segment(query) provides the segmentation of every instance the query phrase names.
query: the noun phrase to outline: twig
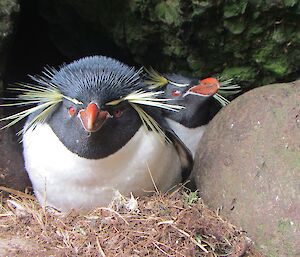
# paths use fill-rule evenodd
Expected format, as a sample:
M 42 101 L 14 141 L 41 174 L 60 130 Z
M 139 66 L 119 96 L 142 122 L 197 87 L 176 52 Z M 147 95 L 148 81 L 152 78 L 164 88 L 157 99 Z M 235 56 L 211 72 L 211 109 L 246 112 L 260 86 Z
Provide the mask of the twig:
M 177 254 L 176 257 L 178 255 L 179 256 L 186 257 L 186 255 L 170 247 L 170 246 L 158 241 L 156 241 L 154 242 L 158 245 L 161 245 L 169 249 Z
M 165 224 L 169 225 L 176 230 L 185 236 L 189 239 L 195 244 L 202 250 L 206 253 L 208 253 L 208 252 L 203 245 L 202 245 L 198 242 L 189 234 L 185 231 L 176 227 L 173 220 L 169 220 L 165 221 L 157 223 L 157 225 L 160 225 Z
M 0 190 L 7 192 L 11 194 L 13 194 L 17 196 L 33 200 L 37 199 L 32 195 L 30 195 L 20 191 L 10 188 L 8 188 L 4 186 L 0 186 Z
M 170 225 L 174 224 L 174 221 L 172 220 L 168 220 L 166 221 L 158 222 L 157 225 L 161 225 L 166 224 Z
M 208 253 L 208 252 L 203 245 L 202 245 L 198 242 L 189 234 L 185 231 L 181 229 L 180 229 L 175 226 L 171 224 L 172 229 L 173 228 L 185 236 L 189 239 L 195 244 L 203 251 L 206 253 Z
M 151 171 L 147 162 L 146 163 L 147 167 L 151 180 L 157 194 L 158 195 L 160 195 L 160 193 L 153 178 Z
M 120 215 L 122 214 L 120 214 L 116 211 L 110 208 L 105 207 L 101 207 L 98 209 L 103 210 L 105 210 L 111 212 L 115 214 L 119 217 L 128 225 L 130 224 Z
M 106 256 L 100 244 L 99 239 L 97 236 L 97 244 L 99 252 L 102 257 L 106 257 Z
M 173 255 L 172 255 L 166 252 L 162 249 L 154 242 L 151 243 L 160 251 L 167 256 L 172 257 L 170 256 L 175 256 Z

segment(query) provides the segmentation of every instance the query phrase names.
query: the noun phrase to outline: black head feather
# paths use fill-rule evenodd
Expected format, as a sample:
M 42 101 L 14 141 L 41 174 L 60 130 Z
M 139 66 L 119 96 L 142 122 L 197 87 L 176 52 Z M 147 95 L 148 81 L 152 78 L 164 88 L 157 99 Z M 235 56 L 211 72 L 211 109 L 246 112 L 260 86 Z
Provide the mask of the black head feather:
M 130 67 L 112 58 L 101 56 L 93 56 L 80 59 L 69 64 L 61 66 L 59 71 L 52 69 L 47 73 L 47 82 L 50 84 L 55 84 L 62 94 L 71 98 L 76 99 L 82 102 L 89 101 L 94 96 L 96 96 L 102 104 L 114 100 L 118 99 L 138 90 L 145 89 L 145 86 L 141 83 L 140 78 L 141 70 L 136 70 L 132 67 Z

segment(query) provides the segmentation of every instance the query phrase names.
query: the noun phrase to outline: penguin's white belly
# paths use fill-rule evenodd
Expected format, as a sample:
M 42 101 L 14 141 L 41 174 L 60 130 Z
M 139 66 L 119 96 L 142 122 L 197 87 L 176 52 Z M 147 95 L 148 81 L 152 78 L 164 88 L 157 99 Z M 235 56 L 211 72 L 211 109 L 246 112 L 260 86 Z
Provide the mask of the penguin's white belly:
M 189 149 L 194 157 L 200 140 L 202 137 L 206 127 L 206 125 L 201 126 L 196 128 L 188 128 L 179 123 L 174 121 L 174 120 L 168 118 L 166 119 L 169 125 L 172 129 L 183 142 Z
M 82 158 L 71 152 L 65 147 L 47 124 L 39 124 L 34 130 L 30 129 L 24 134 L 23 139 L 25 166 L 32 182 L 34 191 L 39 201 L 43 205 L 48 205 L 64 211 L 74 208 L 74 209 L 89 210 L 97 206 L 104 206 L 110 203 L 117 189 L 121 194 L 127 195 L 131 192 L 136 196 L 141 196 L 154 191 L 154 186 L 150 176 L 150 172 L 159 190 L 166 191 L 181 180 L 181 165 L 176 151 L 171 144 L 164 144 L 160 142 L 153 132 L 148 132 L 142 126 L 126 145 L 115 153 L 105 158 L 94 160 Z

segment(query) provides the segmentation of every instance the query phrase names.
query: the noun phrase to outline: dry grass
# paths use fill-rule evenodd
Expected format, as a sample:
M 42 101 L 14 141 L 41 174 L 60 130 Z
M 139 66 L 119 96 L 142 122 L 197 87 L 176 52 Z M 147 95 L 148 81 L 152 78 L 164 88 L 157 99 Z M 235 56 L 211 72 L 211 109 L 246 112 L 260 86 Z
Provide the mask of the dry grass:
M 30 196 L 20 195 L 16 192 L 2 203 L 0 213 L 0 256 L 102 256 L 193 256 L 263 256 L 253 250 L 253 246 L 244 233 L 225 221 L 214 212 L 208 209 L 195 193 L 182 189 L 170 194 L 164 195 L 157 194 L 144 199 L 126 198 L 118 196 L 109 208 L 98 208 L 87 214 L 80 214 L 75 211 L 65 214 L 50 208 L 43 208 Z

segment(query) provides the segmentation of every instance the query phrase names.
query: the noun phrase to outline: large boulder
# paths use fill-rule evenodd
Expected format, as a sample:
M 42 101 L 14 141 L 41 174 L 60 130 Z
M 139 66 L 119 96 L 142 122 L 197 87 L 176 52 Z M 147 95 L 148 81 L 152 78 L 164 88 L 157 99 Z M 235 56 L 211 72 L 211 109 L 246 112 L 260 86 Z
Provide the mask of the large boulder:
M 200 194 L 206 204 L 212 208 L 217 209 L 234 224 L 240 226 L 247 231 L 249 235 L 268 256 L 275 257 L 282 256 L 286 257 L 299 256 L 300 250 L 300 118 L 300 80 L 291 83 L 275 84 L 261 87 L 248 92 L 236 99 L 229 105 L 219 112 L 210 123 L 201 141 L 195 159 L 195 164 L 193 172 Z

